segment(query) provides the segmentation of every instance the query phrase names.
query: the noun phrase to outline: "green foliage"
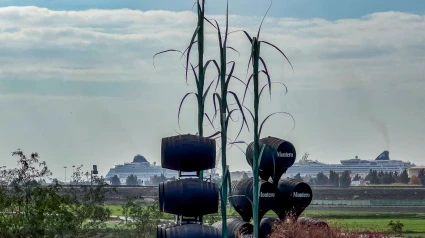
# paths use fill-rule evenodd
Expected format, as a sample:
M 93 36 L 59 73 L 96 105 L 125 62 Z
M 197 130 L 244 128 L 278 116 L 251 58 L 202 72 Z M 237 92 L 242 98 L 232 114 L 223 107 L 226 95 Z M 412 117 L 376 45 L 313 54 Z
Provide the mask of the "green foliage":
M 114 185 L 121 185 L 121 182 L 117 175 L 114 175 L 111 180 L 111 184 Z
M 388 225 L 389 229 L 389 231 L 393 234 L 398 235 L 402 235 L 403 231 L 404 224 L 399 221 L 395 222 L 395 223 L 391 220 Z
M 400 183 L 407 184 L 408 184 L 409 180 L 408 173 L 406 169 L 400 174 Z
M 167 180 L 167 179 L 164 175 L 164 174 L 159 175 L 161 176 L 154 175 L 149 182 L 150 185 L 158 185 L 162 182 L 168 181 Z
M 303 181 L 303 179 L 300 174 L 301 173 L 297 173 L 294 177 L 294 179 L 299 181 Z
M 323 172 L 319 172 L 314 180 L 314 184 L 319 185 L 327 185 L 329 183 L 329 179 Z
M 418 176 L 417 176 L 421 181 L 422 185 L 425 186 L 425 169 L 421 169 L 418 173 Z
M 360 181 L 361 179 L 361 177 L 357 174 L 356 174 L 352 181 Z
M 145 206 L 142 206 L 133 199 L 132 198 L 128 198 L 125 204 L 122 205 L 122 215 L 124 216 L 125 220 L 121 222 L 117 228 L 120 229 L 120 235 L 123 237 L 140 237 L 145 238 L 156 237 L 156 230 L 158 225 L 161 224 L 161 219 L 163 218 L 164 214 L 159 211 L 158 206 L 158 200 L 156 200 L 152 203 Z
M 128 176 L 126 180 L 126 185 L 134 186 L 138 185 L 138 181 L 137 176 L 136 176 L 132 174 Z
M 371 169 L 369 173 L 368 174 L 364 179 L 370 181 L 370 184 L 392 184 L 397 182 L 405 184 L 407 184 L 409 181 L 407 170 L 404 170 L 400 175 L 396 172 L 391 172 L 393 171 L 388 172 L 372 170 Z
M 335 171 L 331 170 L 330 169 L 329 179 L 328 184 L 329 182 L 329 185 L 338 187 L 339 185 L 339 176 Z
M 348 171 L 344 171 L 340 176 L 339 180 L 340 186 L 341 187 L 345 188 L 350 187 L 351 183 L 351 181 L 350 172 Z
M 18 157 L 18 167 L 16 168 L 2 171 L 1 177 L 6 183 L 1 186 L 0 191 L 0 230 L 3 237 L 37 237 L 74 236 L 78 235 L 80 237 L 84 236 L 91 237 L 93 231 L 97 230 L 103 226 L 105 221 L 109 218 L 109 210 L 104 207 L 104 202 L 105 194 L 108 190 L 107 185 L 104 180 L 95 178 L 96 185 L 80 192 L 76 187 L 64 188 L 55 181 L 48 185 L 43 185 L 34 181 L 47 180 L 52 181 L 51 176 L 52 175 L 45 162 L 39 162 L 39 157 L 37 153 L 33 153 L 29 158 L 22 151 L 18 150 L 11 154 Z M 77 181 L 81 181 L 81 166 L 76 171 L 80 176 L 76 176 Z M 78 200 L 77 193 L 81 196 Z

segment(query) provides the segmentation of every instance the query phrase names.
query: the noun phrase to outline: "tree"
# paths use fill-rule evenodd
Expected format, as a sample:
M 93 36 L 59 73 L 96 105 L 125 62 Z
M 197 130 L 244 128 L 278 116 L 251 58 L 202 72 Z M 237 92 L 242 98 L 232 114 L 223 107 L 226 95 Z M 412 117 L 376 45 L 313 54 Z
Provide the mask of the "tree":
M 131 175 L 127 177 L 126 181 L 126 185 L 135 186 L 139 185 L 138 184 L 137 176 L 136 176 L 132 174 Z
M 398 221 L 395 223 L 391 220 L 388 225 L 389 227 L 390 232 L 398 236 L 401 236 L 402 234 L 402 230 L 404 226 L 404 224 L 399 221 Z
M 242 177 L 243 181 L 245 179 L 249 179 L 249 178 L 246 172 L 244 172 Z
M 412 175 L 408 184 L 411 185 L 422 185 L 422 183 L 420 179 L 415 175 L 413 175 L 413 177 Z
M 421 169 L 419 172 L 417 177 L 419 178 L 423 186 L 424 185 L 425 187 L 425 169 Z
M 400 175 L 400 183 L 407 184 L 408 184 L 409 180 L 408 174 L 406 168 Z
M 340 187 L 341 187 L 345 188 L 350 187 L 351 183 L 351 181 L 350 172 L 348 171 L 344 171 L 341 175 L 339 181 L 340 179 Z
M 162 174 L 159 176 L 155 175 L 151 178 L 150 183 L 152 185 L 158 185 L 162 182 L 168 181 L 167 180 L 167 178 Z
M 326 175 L 325 176 L 323 172 L 319 172 L 316 177 L 315 182 L 316 185 L 327 185 L 329 180 L 327 176 Z
M 117 175 L 114 175 L 111 179 L 111 184 L 116 186 L 117 185 L 121 185 L 121 182 Z
M 88 237 L 93 237 L 92 232 L 99 228 L 109 218 L 110 210 L 104 207 L 104 200 L 107 189 L 105 189 L 106 184 L 104 180 L 101 181 L 95 176 L 96 185 L 80 191 L 75 185 L 70 188 L 62 188 L 59 184 L 57 180 L 52 179 L 52 174 L 47 166 L 46 162 L 40 162 L 38 153 L 33 153 L 28 158 L 20 149 L 12 153 L 12 155 L 18 157 L 18 164 L 17 168 L 1 171 L 1 177 L 11 185 L 8 189 L 0 185 L 0 229 L 2 237 L 66 237 L 79 235 L 83 234 Z M 41 179 L 53 181 L 48 186 L 42 186 L 37 182 Z M 81 181 L 81 166 L 77 168 L 77 181 Z M 77 193 L 82 196 L 77 199 Z
M 354 178 L 353 177 L 352 181 L 360 181 L 361 179 L 361 178 L 357 173 Z
M 300 173 L 299 173 L 295 175 L 294 178 L 294 179 L 299 181 L 303 181 L 302 177 L 301 177 Z
M 331 170 L 330 169 L 329 180 L 329 185 L 338 187 L 339 185 L 339 176 L 335 171 Z

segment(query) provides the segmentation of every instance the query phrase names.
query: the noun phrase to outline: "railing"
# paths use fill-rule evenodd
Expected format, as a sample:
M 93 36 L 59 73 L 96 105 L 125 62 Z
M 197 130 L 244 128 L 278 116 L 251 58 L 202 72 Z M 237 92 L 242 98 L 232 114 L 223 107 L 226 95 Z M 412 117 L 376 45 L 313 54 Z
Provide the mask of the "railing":
M 391 206 L 398 207 L 405 206 L 409 207 L 414 206 L 425 206 L 425 200 L 313 200 L 310 205 L 329 206 L 368 206 L 366 207 L 377 206 L 381 207 L 384 206 Z

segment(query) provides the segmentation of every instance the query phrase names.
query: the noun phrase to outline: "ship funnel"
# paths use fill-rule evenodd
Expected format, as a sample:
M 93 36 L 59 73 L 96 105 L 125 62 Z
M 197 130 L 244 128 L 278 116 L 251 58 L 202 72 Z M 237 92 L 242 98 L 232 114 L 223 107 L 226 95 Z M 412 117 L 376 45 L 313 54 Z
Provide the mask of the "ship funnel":
M 381 153 L 375 160 L 390 160 L 389 155 L 389 151 L 385 151 Z

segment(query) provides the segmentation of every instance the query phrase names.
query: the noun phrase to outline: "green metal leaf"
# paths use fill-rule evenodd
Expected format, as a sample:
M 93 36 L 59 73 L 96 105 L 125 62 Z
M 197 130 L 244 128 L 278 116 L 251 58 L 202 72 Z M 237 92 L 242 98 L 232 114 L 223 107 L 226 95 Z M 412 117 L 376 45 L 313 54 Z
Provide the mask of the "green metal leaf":
M 240 52 L 233 48 L 234 47 L 226 46 L 227 49 L 230 49 L 238 53 L 240 57 Z
M 259 131 L 259 137 L 261 134 L 262 128 L 265 122 L 272 116 L 278 114 L 285 114 L 291 116 L 292 119 L 294 123 L 293 129 L 292 127 L 291 132 L 295 127 L 295 122 L 294 118 L 290 113 L 284 112 L 276 112 L 274 113 L 273 113 L 266 117 L 262 123 L 261 123 Z
M 228 94 L 229 92 L 232 96 L 233 94 L 233 96 L 236 101 L 238 105 L 239 109 L 241 112 L 243 119 L 243 123 L 244 121 L 246 125 L 249 132 L 249 127 L 247 122 L 246 119 L 245 114 L 243 112 L 242 104 L 240 102 L 237 95 L 232 91 L 228 91 Z M 237 134 L 239 135 L 241 131 Z
M 188 68 L 189 64 L 190 52 L 193 45 L 196 37 L 200 28 L 198 25 L 194 32 L 191 40 L 187 51 L 186 62 L 186 69 Z M 187 78 L 187 69 L 186 71 L 186 80 Z
M 217 130 L 215 128 L 212 121 L 207 113 L 204 113 L 204 114 L 208 120 L 210 124 L 214 130 L 215 131 Z
M 265 14 L 266 15 L 264 15 L 259 28 L 258 31 L 257 35 L 257 39 L 259 39 L 260 31 L 265 18 L 270 9 L 272 5 L 272 0 L 271 1 L 271 2 L 268 9 L 267 10 Z
M 178 112 L 178 121 L 179 129 L 181 129 L 180 126 L 179 121 L 181 109 L 182 105 L 184 101 L 187 97 L 188 96 L 192 94 L 195 94 L 198 99 L 198 94 L 196 93 L 191 92 L 189 93 L 188 93 L 185 95 L 180 103 L 179 109 Z
M 156 67 L 154 61 L 155 57 L 158 55 L 169 52 L 178 52 L 182 54 L 184 57 L 184 53 L 179 50 L 171 49 L 167 50 L 166 50 L 156 53 L 153 57 L 153 64 L 154 68 Z
M 209 85 L 204 93 L 202 101 L 204 105 L 205 101 L 205 100 L 211 87 L 214 82 L 214 79 Z
M 293 71 L 294 71 L 293 67 L 287 56 L 282 52 L 284 51 L 282 51 L 276 46 L 266 41 L 259 41 L 263 43 L 264 43 L 273 47 L 281 53 L 286 59 L 290 65 Z
M 278 82 L 271 82 L 271 84 L 276 83 L 276 84 L 280 84 L 284 86 L 286 91 L 285 90 L 285 94 L 287 94 L 288 90 L 286 85 L 284 83 Z M 268 84 L 267 84 L 263 86 L 259 94 L 259 96 L 260 98 L 263 91 Z

